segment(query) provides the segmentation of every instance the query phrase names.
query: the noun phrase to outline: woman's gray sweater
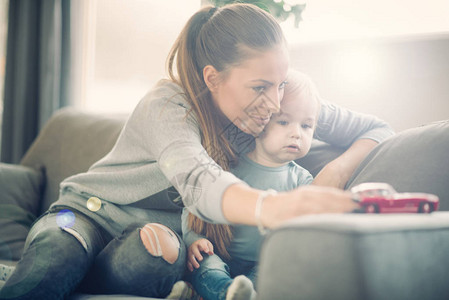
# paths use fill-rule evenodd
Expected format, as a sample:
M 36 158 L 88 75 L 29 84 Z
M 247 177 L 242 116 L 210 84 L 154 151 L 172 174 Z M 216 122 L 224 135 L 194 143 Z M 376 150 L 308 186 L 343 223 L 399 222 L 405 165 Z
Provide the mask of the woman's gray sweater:
M 223 171 L 208 155 L 201 143 L 200 129 L 193 113 L 189 113 L 189 106 L 180 86 L 168 80 L 163 80 L 158 83 L 139 103 L 127 121 L 113 149 L 103 158 L 91 166 L 87 172 L 69 177 L 61 183 L 59 199 L 52 206 L 69 206 L 86 214 L 95 220 L 113 235 L 118 236 L 130 223 L 157 222 L 176 228 L 180 223 L 169 221 L 174 213 L 180 216 L 181 206 L 186 206 L 191 212 L 208 222 L 215 223 L 229 223 L 223 215 L 221 202 L 224 191 L 234 183 L 244 183 L 231 173 Z M 359 114 L 328 103 L 323 101 L 316 131 L 316 138 L 329 143 L 346 147 L 362 137 L 380 142 L 394 133 L 386 123 L 372 116 Z M 254 138 L 244 133 L 232 124 L 222 131 L 230 141 L 238 153 L 249 151 Z M 90 197 L 97 197 L 101 202 L 101 208 L 96 211 L 89 210 L 87 204 Z

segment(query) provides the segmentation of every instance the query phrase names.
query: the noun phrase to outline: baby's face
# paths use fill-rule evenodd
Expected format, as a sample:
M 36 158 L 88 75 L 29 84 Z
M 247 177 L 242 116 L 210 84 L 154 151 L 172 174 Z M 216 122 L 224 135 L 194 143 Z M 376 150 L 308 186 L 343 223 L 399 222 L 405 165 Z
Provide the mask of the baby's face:
M 292 96 L 281 101 L 281 109 L 280 113 L 274 114 L 259 139 L 258 152 L 262 151 L 266 157 L 271 159 L 274 163 L 285 163 L 302 157 L 306 155 L 310 148 L 316 124 L 316 120 L 319 108 L 318 101 L 309 97 Z

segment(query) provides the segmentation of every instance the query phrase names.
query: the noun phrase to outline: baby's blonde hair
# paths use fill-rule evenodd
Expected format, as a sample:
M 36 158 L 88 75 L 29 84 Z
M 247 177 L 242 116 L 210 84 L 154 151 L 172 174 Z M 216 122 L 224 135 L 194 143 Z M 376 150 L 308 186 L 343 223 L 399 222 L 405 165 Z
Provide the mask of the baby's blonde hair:
M 281 103 L 281 111 L 282 109 L 282 103 L 285 103 L 287 101 L 291 101 L 292 98 L 296 99 L 299 97 L 307 97 L 317 102 L 318 106 L 316 121 L 317 121 L 319 114 L 321 105 L 319 104 L 321 103 L 319 94 L 315 84 L 309 76 L 299 71 L 290 69 L 287 78 L 287 83 L 285 87 L 283 99 Z

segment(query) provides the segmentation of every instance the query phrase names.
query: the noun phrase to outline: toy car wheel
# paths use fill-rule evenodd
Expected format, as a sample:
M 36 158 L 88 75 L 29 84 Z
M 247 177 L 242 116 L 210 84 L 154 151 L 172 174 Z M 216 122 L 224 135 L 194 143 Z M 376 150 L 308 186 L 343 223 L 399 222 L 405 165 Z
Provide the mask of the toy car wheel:
M 364 207 L 365 213 L 369 213 L 373 214 L 374 213 L 379 213 L 379 209 L 377 205 L 375 204 L 370 204 Z
M 418 212 L 421 213 L 431 213 L 433 210 L 433 205 L 431 203 L 423 202 L 422 202 L 419 207 L 419 208 Z

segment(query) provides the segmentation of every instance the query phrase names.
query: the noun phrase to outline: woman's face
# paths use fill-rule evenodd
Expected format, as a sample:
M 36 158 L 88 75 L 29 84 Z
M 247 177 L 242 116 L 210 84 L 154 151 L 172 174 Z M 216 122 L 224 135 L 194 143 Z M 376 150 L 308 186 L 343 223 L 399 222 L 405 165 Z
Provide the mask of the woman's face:
M 216 104 L 226 117 L 240 129 L 245 132 L 256 136 L 261 133 L 265 126 L 269 121 L 272 114 L 278 112 L 283 95 L 285 82 L 288 68 L 288 56 L 286 47 L 282 46 L 258 54 L 236 66 L 231 68 L 219 74 L 224 77 L 218 82 L 217 86 L 212 92 L 212 97 Z

